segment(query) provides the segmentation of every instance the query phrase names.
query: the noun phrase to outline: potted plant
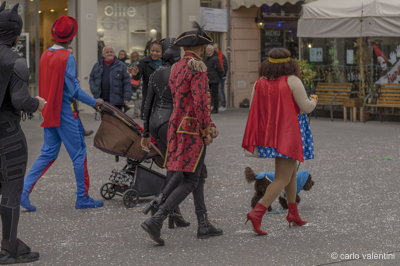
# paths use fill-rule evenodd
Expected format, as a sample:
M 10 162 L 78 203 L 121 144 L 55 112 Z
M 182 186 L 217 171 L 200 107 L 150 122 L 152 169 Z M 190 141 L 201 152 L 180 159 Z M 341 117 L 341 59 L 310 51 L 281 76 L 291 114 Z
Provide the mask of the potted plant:
M 301 59 L 302 60 L 297 60 L 300 70 L 301 78 L 308 94 L 312 93 L 311 92 L 314 88 L 314 78 L 315 78 L 317 74 L 316 71 L 314 71 L 308 61 Z

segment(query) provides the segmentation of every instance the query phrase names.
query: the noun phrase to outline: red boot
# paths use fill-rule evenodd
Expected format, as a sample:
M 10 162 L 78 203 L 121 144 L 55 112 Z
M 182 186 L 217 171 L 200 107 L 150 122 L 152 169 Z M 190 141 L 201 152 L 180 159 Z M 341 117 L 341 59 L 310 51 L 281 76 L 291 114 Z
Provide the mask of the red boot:
M 288 208 L 288 213 L 286 218 L 289 223 L 289 227 L 291 227 L 292 224 L 296 224 L 298 226 L 303 226 L 307 224 L 307 222 L 301 219 L 299 215 L 297 207 L 297 203 L 289 203 Z
M 252 222 L 253 228 L 256 233 L 260 235 L 267 235 L 267 232 L 262 231 L 260 228 L 263 216 L 267 210 L 267 208 L 261 204 L 259 203 L 257 203 L 253 209 L 247 214 L 247 218 L 246 223 L 247 223 L 249 219 Z

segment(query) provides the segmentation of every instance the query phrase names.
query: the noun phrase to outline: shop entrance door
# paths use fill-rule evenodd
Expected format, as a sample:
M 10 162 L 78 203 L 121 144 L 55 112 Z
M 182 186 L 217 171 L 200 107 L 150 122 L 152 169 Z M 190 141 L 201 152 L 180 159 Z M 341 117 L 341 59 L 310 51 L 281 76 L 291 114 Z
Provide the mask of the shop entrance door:
M 283 47 L 289 50 L 294 58 L 298 58 L 298 38 L 296 37 L 297 29 L 297 21 L 277 21 L 275 22 L 270 22 L 265 24 L 265 28 L 261 32 L 261 60 L 264 61 L 267 57 L 269 51 L 273 48 L 279 47 Z
M 47 49 L 53 45 L 53 41 L 51 33 L 51 28 L 55 20 L 60 17 L 68 14 L 68 0 L 40 0 L 39 12 L 40 20 L 40 48 L 41 54 Z

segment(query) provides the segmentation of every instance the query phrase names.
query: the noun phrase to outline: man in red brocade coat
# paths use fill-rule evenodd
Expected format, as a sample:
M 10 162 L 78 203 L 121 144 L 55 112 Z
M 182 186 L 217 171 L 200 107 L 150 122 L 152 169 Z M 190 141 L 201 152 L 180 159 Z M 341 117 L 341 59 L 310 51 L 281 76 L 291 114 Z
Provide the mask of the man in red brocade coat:
M 177 182 L 177 186 L 167 197 L 154 216 L 148 219 L 142 224 L 142 228 L 148 233 L 150 237 L 160 245 L 164 245 L 164 241 L 160 237 L 160 232 L 163 222 L 166 218 L 169 212 L 173 210 L 196 188 L 199 182 L 201 172 L 204 166 L 205 151 L 205 147 L 212 142 L 212 138 L 218 135 L 216 128 L 211 119 L 210 95 L 208 86 L 207 69 L 200 56 L 204 51 L 206 45 L 212 43 L 212 39 L 205 33 L 196 22 L 197 31 L 185 32 L 176 39 L 175 44 L 184 47 L 185 53 L 184 57 L 174 65 L 171 70 L 169 84 L 172 95 L 174 107 L 169 121 L 168 140 L 168 148 L 166 156 L 166 167 L 172 174 L 171 179 L 177 179 L 181 178 L 182 182 Z M 208 232 L 207 236 L 216 235 L 221 235 L 223 231 L 213 227 L 207 219 L 206 213 L 199 218 L 199 228 L 201 223 L 206 228 L 213 228 L 213 235 Z

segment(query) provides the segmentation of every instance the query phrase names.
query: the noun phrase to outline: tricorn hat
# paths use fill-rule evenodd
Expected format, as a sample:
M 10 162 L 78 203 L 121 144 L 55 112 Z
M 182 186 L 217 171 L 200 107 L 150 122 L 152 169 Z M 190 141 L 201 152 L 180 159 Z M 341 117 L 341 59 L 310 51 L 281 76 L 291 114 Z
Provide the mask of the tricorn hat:
M 198 46 L 203 45 L 210 44 L 214 41 L 213 40 L 203 29 L 198 23 L 194 21 L 193 26 L 196 30 L 185 32 L 180 35 L 175 41 L 175 45 L 180 46 L 188 46 L 186 47 L 194 46 Z
M 56 20 L 53 25 L 51 31 L 52 36 L 55 41 L 62 43 L 70 41 L 74 38 L 78 31 L 78 24 L 76 20 L 72 17 L 68 16 L 62 16 Z

